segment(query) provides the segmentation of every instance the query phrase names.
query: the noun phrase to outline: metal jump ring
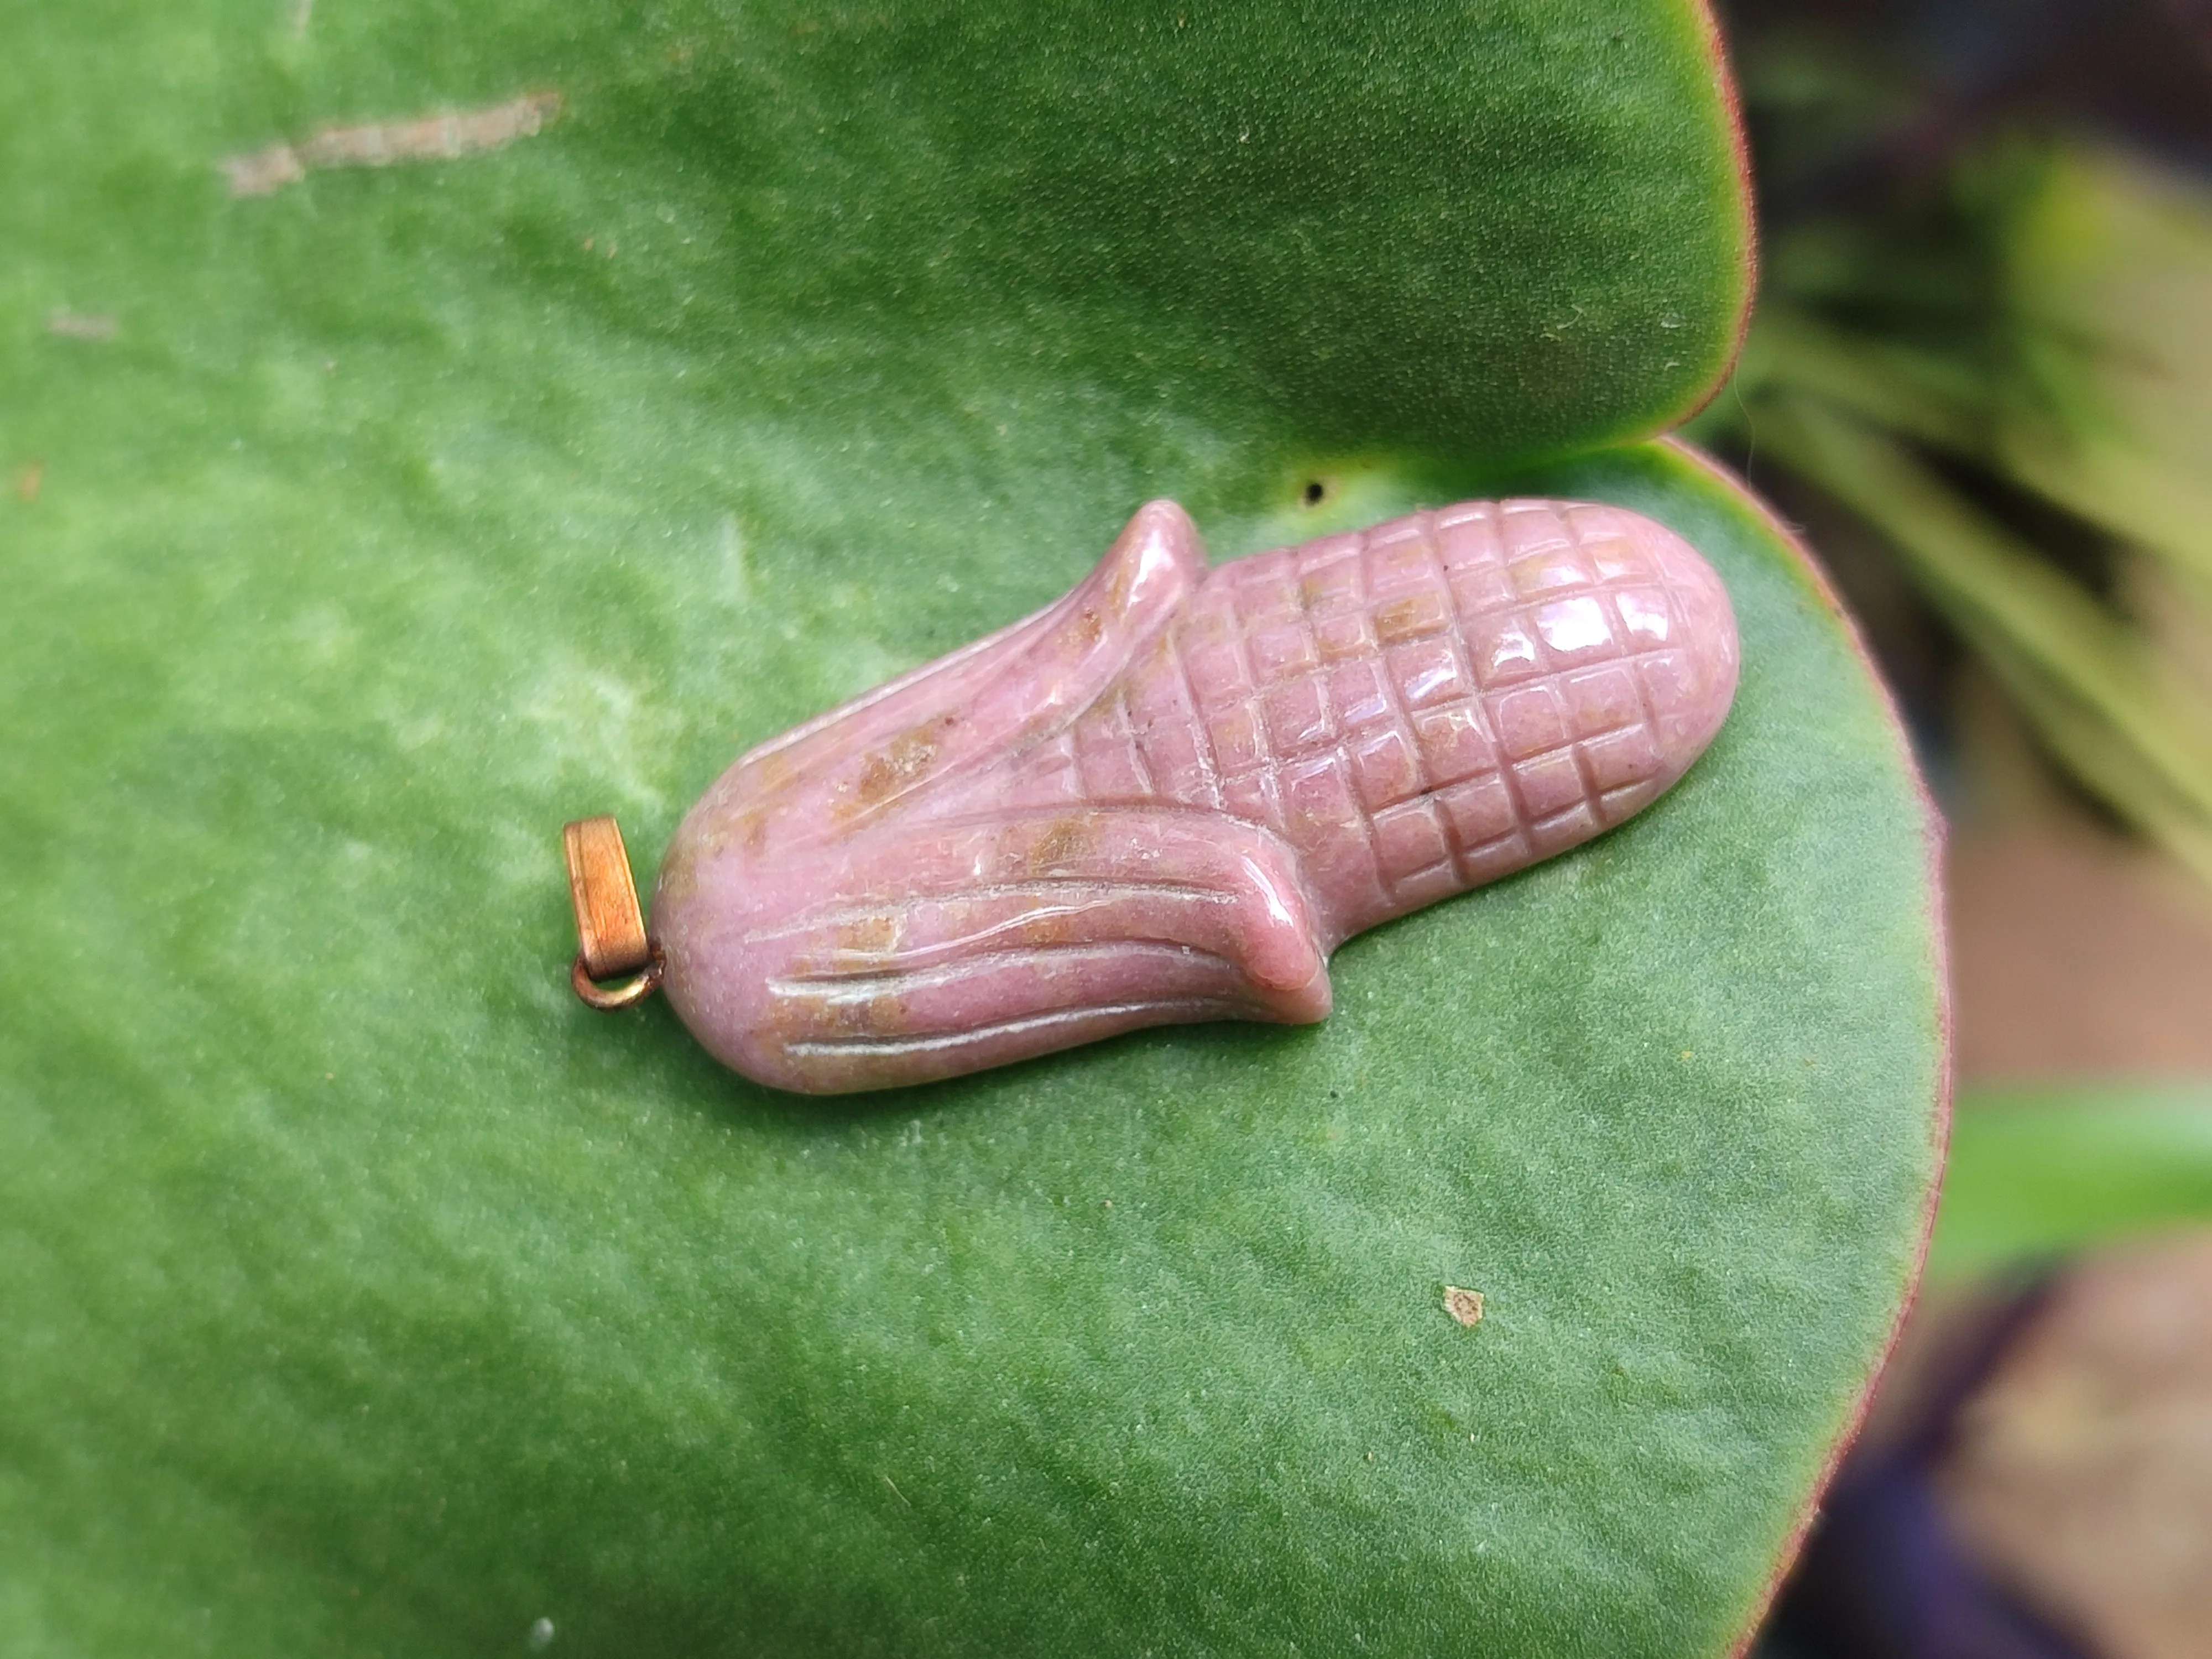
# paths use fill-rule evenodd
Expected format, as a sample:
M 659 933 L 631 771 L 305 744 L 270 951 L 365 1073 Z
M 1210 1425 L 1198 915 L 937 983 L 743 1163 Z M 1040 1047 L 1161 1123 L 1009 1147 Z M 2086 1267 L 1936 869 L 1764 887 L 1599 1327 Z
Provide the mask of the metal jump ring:
M 579 998 L 593 1009 L 611 1011 L 627 1008 L 651 994 L 661 982 L 664 969 L 660 953 L 649 939 L 619 830 L 611 815 L 569 823 L 564 828 L 564 846 L 580 949 L 572 964 L 571 984 Z
M 602 986 L 591 978 L 580 951 L 572 963 L 571 985 L 578 997 L 588 1006 L 599 1011 L 617 1011 L 629 1007 L 649 997 L 659 986 L 664 970 L 658 953 L 645 969 L 623 981 Z

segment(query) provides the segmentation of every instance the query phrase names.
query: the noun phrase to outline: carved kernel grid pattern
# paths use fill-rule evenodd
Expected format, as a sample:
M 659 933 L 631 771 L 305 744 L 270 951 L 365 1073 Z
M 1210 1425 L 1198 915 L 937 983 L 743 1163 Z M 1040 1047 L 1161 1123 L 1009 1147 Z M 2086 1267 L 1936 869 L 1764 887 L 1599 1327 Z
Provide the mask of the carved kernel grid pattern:
M 1688 673 L 1682 611 L 1665 576 L 1603 509 L 1510 501 L 1473 504 L 1224 564 L 1206 580 L 1166 639 L 1077 724 L 1073 745 L 1083 795 L 1092 801 L 1154 798 L 1222 808 L 1283 833 L 1310 863 L 1358 862 L 1399 911 L 1516 870 L 1623 820 L 1657 793 L 1663 762 L 1651 710 L 1670 705 Z

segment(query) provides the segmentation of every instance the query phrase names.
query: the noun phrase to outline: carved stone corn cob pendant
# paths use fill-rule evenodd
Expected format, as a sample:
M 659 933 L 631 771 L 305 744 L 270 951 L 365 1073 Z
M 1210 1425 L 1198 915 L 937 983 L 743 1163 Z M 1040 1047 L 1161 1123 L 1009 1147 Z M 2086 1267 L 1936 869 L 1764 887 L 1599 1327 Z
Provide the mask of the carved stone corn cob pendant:
M 1739 659 L 1733 612 L 1718 577 L 1685 543 L 1650 520 L 1611 507 L 1528 501 L 1465 504 L 1208 568 L 1189 517 L 1165 500 L 1139 510 L 1093 574 L 1057 604 L 749 752 L 722 775 L 681 823 L 659 873 L 651 930 L 666 991 L 686 1024 L 720 1060 L 783 1089 L 834 1093 L 938 1079 L 1157 1024 L 1232 1018 L 1305 1023 L 1329 1012 L 1328 954 L 1352 933 L 1572 847 L 1630 817 L 1679 778 L 1711 739 L 1732 701 Z

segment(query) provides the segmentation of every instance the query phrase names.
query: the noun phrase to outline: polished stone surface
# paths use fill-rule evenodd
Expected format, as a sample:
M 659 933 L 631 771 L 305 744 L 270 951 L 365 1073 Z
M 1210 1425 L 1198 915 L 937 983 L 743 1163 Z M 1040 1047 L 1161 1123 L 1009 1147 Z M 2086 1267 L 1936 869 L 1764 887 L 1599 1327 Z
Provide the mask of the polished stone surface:
M 1328 953 L 1352 933 L 1574 847 L 1630 817 L 1677 780 L 1710 743 L 1733 699 L 1739 659 L 1734 615 L 1718 577 L 1686 544 L 1652 521 L 1614 507 L 1532 501 L 1467 503 L 1207 568 L 1194 526 L 1165 500 L 1140 508 L 1092 574 L 1056 605 L 747 753 L 696 805 L 672 840 L 653 904 L 671 1000 L 706 1047 L 746 1075 L 783 1088 L 831 1093 L 945 1078 L 1154 1024 L 1229 1018 L 1310 1022 L 1329 1012 Z

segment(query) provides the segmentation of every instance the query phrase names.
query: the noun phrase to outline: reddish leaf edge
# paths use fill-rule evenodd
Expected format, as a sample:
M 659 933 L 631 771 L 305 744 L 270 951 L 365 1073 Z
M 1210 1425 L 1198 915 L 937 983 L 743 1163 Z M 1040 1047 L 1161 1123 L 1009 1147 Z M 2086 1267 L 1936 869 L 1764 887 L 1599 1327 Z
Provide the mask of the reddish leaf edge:
M 1687 0 L 1692 15 L 1692 25 L 1707 59 L 1720 102 L 1735 176 L 1734 197 L 1739 257 L 1735 266 L 1739 283 L 1733 336 L 1712 377 L 1701 392 L 1679 410 L 1656 424 L 1647 436 L 1664 434 L 1694 417 L 1721 395 L 1731 380 L 1746 342 L 1754 307 L 1760 271 L 1752 164 L 1741 89 L 1733 69 L 1723 29 L 1711 0 Z M 1733 481 L 1739 490 L 1750 495 L 1741 483 Z
M 1931 1129 L 1934 1163 L 1907 1286 L 1879 1356 L 1847 1412 L 1788 1530 L 1768 1577 L 1754 1597 L 1726 1659 L 1744 1659 L 1797 1560 L 1820 1511 L 1821 1500 L 1865 1425 L 1875 1392 L 1922 1292 L 1951 1143 L 1954 1091 L 1955 1051 L 1948 908 L 1942 901 L 1948 827 L 1912 750 L 1895 696 L 1882 678 L 1855 617 L 1845 606 L 1824 567 L 1802 538 L 1728 466 L 1681 438 L 1668 436 L 1657 443 L 1741 504 L 1792 557 L 1798 577 L 1831 614 L 1879 700 L 1899 759 L 1910 778 L 1921 811 L 1925 880 L 1933 907 L 1931 942 L 1936 970 L 1939 1067 Z

